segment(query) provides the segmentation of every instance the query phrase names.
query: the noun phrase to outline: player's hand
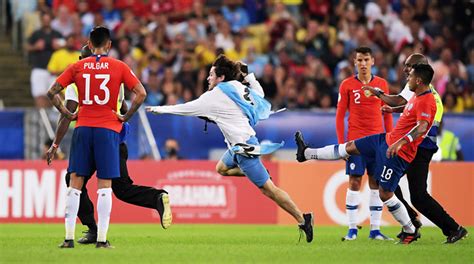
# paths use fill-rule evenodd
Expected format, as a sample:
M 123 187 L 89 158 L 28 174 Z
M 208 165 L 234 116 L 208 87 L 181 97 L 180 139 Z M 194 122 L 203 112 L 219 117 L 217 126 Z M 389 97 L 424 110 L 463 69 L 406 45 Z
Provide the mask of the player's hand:
M 51 145 L 51 146 L 46 153 L 46 158 L 48 166 L 49 165 L 52 163 L 52 159 L 53 160 L 57 150 L 57 146 Z
M 148 106 L 146 107 L 145 108 L 146 112 L 150 112 L 156 114 L 160 114 L 161 112 L 159 110 L 159 106 Z
M 125 115 L 121 115 L 120 112 L 113 111 L 117 117 L 119 121 L 123 123 L 128 121 L 128 117 L 127 119 Z
M 374 96 L 376 96 L 377 93 L 374 87 L 366 85 L 365 85 L 360 88 L 364 91 L 364 95 L 367 97 Z
M 393 108 L 387 105 L 383 105 L 381 108 L 381 111 L 384 113 L 392 113 L 394 112 Z
M 73 121 L 77 119 L 77 116 L 78 118 L 77 112 L 71 113 L 70 111 L 66 110 L 61 114 L 64 115 L 68 120 Z
M 387 158 L 391 158 L 396 156 L 403 145 L 405 140 L 401 139 L 403 140 L 400 140 L 388 147 L 390 148 L 387 149 L 386 156 Z

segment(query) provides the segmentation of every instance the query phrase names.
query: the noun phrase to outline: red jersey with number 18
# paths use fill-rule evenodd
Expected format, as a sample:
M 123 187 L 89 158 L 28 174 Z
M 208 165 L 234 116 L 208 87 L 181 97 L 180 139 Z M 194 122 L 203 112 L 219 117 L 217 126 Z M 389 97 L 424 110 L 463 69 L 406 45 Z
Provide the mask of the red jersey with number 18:
M 122 61 L 102 55 L 93 55 L 93 56 L 83 59 L 69 66 L 56 80 L 63 88 L 72 83 L 76 84 L 78 90 L 79 108 L 78 117 L 76 127 L 82 126 L 107 128 L 120 133 L 122 125 L 113 111 L 119 111 L 118 106 L 120 87 L 122 83 L 129 89 L 132 89 L 136 84 L 140 82 L 128 66 Z
M 408 103 L 407 103 L 401 116 L 392 132 L 386 134 L 386 141 L 388 146 L 393 144 L 405 136 L 417 125 L 418 121 L 424 120 L 428 122 L 428 128 L 426 134 L 431 129 L 437 110 L 435 98 L 430 90 L 417 96 L 413 96 Z M 415 158 L 418 145 L 422 142 L 426 135 L 424 135 L 405 145 L 403 145 L 398 154 L 401 158 L 410 163 Z

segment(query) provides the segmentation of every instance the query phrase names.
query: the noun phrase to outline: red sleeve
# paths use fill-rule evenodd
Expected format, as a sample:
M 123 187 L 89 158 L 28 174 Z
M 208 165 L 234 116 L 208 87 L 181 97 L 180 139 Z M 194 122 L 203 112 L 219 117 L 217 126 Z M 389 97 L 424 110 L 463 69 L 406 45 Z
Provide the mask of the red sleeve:
M 340 86 L 339 93 L 339 97 L 337 106 L 336 117 L 336 132 L 338 140 L 338 143 L 341 144 L 345 142 L 344 133 L 344 128 L 345 130 L 344 123 L 345 114 L 346 112 L 348 107 L 348 103 L 349 99 L 348 100 L 347 90 L 344 85 L 346 83 L 343 81 Z
M 70 64 L 63 73 L 59 75 L 59 76 L 56 80 L 56 82 L 62 86 L 64 88 L 68 86 L 70 84 L 74 82 L 74 65 L 76 64 Z
M 122 81 L 127 89 L 131 90 L 135 87 L 134 86 L 141 82 L 139 80 L 133 72 L 125 63 L 121 62 L 121 64 L 123 68 L 122 73 L 123 71 L 122 77 Z
M 393 117 L 391 113 L 383 113 L 383 115 L 385 130 L 387 132 L 391 132 L 393 128 Z M 382 79 L 381 87 L 380 88 L 386 93 L 384 94 L 389 94 L 389 90 L 387 81 L 384 79 Z M 381 99 L 381 105 L 383 105 L 385 104 Z
M 417 121 L 425 120 L 426 121 L 430 123 L 434 120 L 434 117 L 436 113 L 436 104 L 434 100 L 431 100 L 432 96 L 425 96 L 422 100 L 418 101 L 417 105 L 416 106 L 417 111 L 416 113 L 417 117 Z

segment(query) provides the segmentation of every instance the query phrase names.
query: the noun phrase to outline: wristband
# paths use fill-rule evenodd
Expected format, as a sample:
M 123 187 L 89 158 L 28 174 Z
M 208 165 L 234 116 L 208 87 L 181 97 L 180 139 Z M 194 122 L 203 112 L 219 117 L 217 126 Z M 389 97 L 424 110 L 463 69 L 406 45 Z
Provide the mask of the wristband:
M 52 147 L 57 149 L 59 147 L 58 144 L 54 143 L 53 142 Z
M 408 141 L 409 143 L 413 142 L 413 137 L 409 134 L 405 136 L 404 139 Z
M 379 97 L 384 94 L 384 91 L 381 89 L 377 87 L 373 89 L 376 91 L 376 96 Z

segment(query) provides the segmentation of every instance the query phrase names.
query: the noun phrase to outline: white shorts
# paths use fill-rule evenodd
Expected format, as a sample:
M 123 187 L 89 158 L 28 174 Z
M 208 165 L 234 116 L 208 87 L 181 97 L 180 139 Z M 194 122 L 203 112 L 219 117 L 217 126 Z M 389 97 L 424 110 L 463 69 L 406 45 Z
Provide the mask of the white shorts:
M 31 73 L 30 79 L 31 85 L 31 92 L 33 97 L 46 96 L 48 90 L 54 82 L 56 78 L 50 72 L 45 69 L 38 68 L 34 68 Z

